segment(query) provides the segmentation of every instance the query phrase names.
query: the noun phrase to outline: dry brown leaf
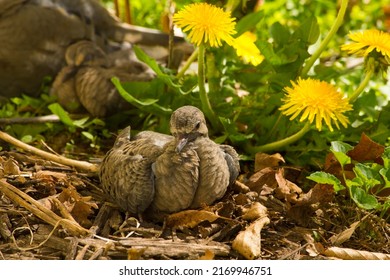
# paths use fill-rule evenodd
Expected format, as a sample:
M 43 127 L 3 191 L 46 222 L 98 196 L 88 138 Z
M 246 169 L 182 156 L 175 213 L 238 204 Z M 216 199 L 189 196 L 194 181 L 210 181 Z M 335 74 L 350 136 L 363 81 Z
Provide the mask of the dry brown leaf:
M 40 182 L 39 186 L 40 186 L 45 189 L 44 190 L 45 195 L 46 194 L 53 195 L 57 193 L 56 191 L 56 187 L 61 186 L 66 186 L 67 184 L 67 175 L 63 173 L 56 172 L 50 171 L 39 171 L 35 173 L 34 173 L 32 177 L 34 179 Z
M 334 189 L 332 185 L 324 184 L 317 184 L 311 189 L 310 189 L 308 193 L 302 194 L 300 196 L 297 202 L 297 205 L 309 205 L 319 203 L 326 203 L 331 202 L 334 196 Z
M 246 258 L 251 260 L 260 257 L 261 251 L 261 229 L 271 221 L 268 217 L 263 217 L 256 220 L 252 223 L 244 230 L 239 233 L 234 240 L 232 244 L 232 248 Z
M 390 260 L 390 254 L 379 253 L 352 249 L 346 248 L 334 247 L 330 247 L 323 252 L 324 255 L 328 257 L 333 257 L 345 260 Z
M 236 206 L 237 205 L 248 205 L 246 204 L 250 203 L 250 199 L 246 194 L 240 193 L 239 194 L 233 195 L 232 198 Z
M 295 200 L 295 204 L 289 208 L 287 213 L 288 217 L 292 219 L 300 225 L 305 227 L 309 226 L 312 221 L 312 218 L 315 214 L 315 210 L 319 208 L 323 204 L 332 201 L 334 195 L 334 191 L 333 186 L 324 184 L 316 184 L 308 193 L 300 194 L 299 197 Z M 294 202 L 293 200 L 289 202 Z
M 127 259 L 130 260 L 141 260 L 142 258 L 142 256 L 147 249 L 147 247 L 143 248 L 131 248 L 127 250 Z
M 308 256 L 314 257 L 318 256 L 320 253 L 315 245 L 316 244 L 308 244 L 305 250 L 306 250 L 306 252 L 310 255 Z
M 330 152 L 330 153 L 327 154 L 325 158 L 324 169 L 326 171 L 331 173 L 335 175 L 336 172 L 332 172 L 330 171 L 337 170 L 341 170 L 341 166 L 334 154 Z
M 340 164 L 337 160 L 333 153 L 328 153 L 325 160 L 324 169 L 325 172 L 335 175 L 344 185 L 344 178 L 348 179 L 352 179 L 356 176 L 352 169 L 353 169 L 354 165 L 352 164 L 347 164 L 342 168 Z
M 289 208 L 287 208 L 287 217 L 295 221 L 295 223 L 301 226 L 308 227 L 310 226 L 313 220 L 313 216 L 315 215 L 315 211 L 311 205 L 304 204 L 302 205 L 294 205 Z
M 358 221 L 354 223 L 347 229 L 338 234 L 334 235 L 328 239 L 331 241 L 332 245 L 338 246 L 345 242 L 345 241 L 349 240 L 352 235 L 355 231 L 358 226 L 360 225 L 361 221 Z
M 236 180 L 235 184 L 233 186 L 235 192 L 238 193 L 246 193 L 251 191 L 251 190 L 248 186 L 241 182 L 237 180 Z
M 280 199 L 285 198 L 288 202 L 295 203 L 298 201 L 298 197 L 302 192 L 301 188 L 300 188 L 295 184 L 284 178 L 284 173 L 283 169 L 279 169 L 275 176 L 278 186 L 275 190 L 275 196 Z
M 171 228 L 192 228 L 196 226 L 200 223 L 204 221 L 208 221 L 211 223 L 218 219 L 219 218 L 226 219 L 230 220 L 230 219 L 223 217 L 220 216 L 208 211 L 202 210 L 186 210 L 180 212 L 169 215 L 166 219 L 165 222 L 166 227 Z
M 268 167 L 268 168 L 261 169 L 263 170 L 257 172 L 251 176 L 246 184 L 253 191 L 255 191 L 260 194 L 265 187 L 269 188 L 274 189 L 277 187 L 277 183 L 275 179 L 275 175 L 276 171 L 274 168 Z
M 243 216 L 242 214 L 242 219 L 247 220 L 255 220 L 259 218 L 263 217 L 267 215 L 267 208 L 260 203 L 259 202 L 255 202 L 249 207 L 251 208 L 246 208 L 243 210 L 244 212 Z
M 12 229 L 12 225 L 8 216 L 9 215 L 5 213 L 1 213 L 0 216 L 0 237 L 2 237 L 4 241 L 5 240 L 10 240 L 12 235 L 12 233 L 10 229 Z
M 97 204 L 90 201 L 92 197 L 84 197 L 80 195 L 74 187 L 69 186 L 60 193 L 58 197 L 59 201 L 61 201 L 68 211 L 79 224 L 86 226 L 90 226 L 90 221 L 86 218 L 93 212 L 92 208 L 96 209 L 98 208 Z
M 11 158 L 7 158 L 1 165 L 2 165 L 2 169 L 4 173 L 4 175 L 20 175 L 20 170 L 18 164 L 18 162 Z
M 65 183 L 67 180 L 67 176 L 65 173 L 55 172 L 46 170 L 43 170 L 36 172 L 33 177 L 34 179 L 43 181 L 46 180 L 52 182 L 58 182 Z
M 90 220 L 88 218 L 93 212 L 92 208 L 97 209 L 98 207 L 95 203 L 91 203 L 83 201 L 76 201 L 71 213 L 74 218 L 78 223 L 84 227 L 89 227 L 92 225 Z
M 362 133 L 361 139 L 360 140 L 358 144 L 351 150 L 346 154 L 351 157 L 354 160 L 361 162 L 361 161 L 376 160 L 380 158 L 384 151 L 384 146 L 381 145 L 371 140 L 366 134 Z
M 213 251 L 207 249 L 205 252 L 205 254 L 199 257 L 199 260 L 213 260 L 215 257 L 215 255 Z
M 92 233 L 90 231 L 82 227 L 76 223 L 70 220 L 64 219 L 60 217 L 52 211 L 49 210 L 28 195 L 12 185 L 8 183 L 2 178 L 0 181 L 0 192 L 2 192 L 9 198 L 14 202 L 25 208 L 30 211 L 35 215 L 46 222 L 56 227 L 60 225 L 66 230 L 70 233 L 77 236 L 82 235 L 88 235 Z
M 278 153 L 271 155 L 264 153 L 257 153 L 255 156 L 255 164 L 254 171 L 256 172 L 268 167 L 277 167 L 281 164 L 279 163 L 285 163 L 285 161 L 283 157 Z

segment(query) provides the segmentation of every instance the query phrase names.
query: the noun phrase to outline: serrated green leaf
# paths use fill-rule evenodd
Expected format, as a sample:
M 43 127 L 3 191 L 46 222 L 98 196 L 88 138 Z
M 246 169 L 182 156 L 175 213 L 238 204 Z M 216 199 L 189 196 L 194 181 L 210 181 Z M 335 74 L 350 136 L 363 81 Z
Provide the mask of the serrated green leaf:
M 356 186 L 352 186 L 350 190 L 352 200 L 361 208 L 368 210 L 376 209 L 380 207 L 380 205 L 374 195 L 368 194 L 362 189 Z
M 351 158 L 346 154 L 348 151 L 353 149 L 354 148 L 350 145 L 346 143 L 339 141 L 332 141 L 331 144 L 331 149 L 330 149 L 336 158 L 342 166 L 346 166 L 344 165 L 351 163 Z
M 251 13 L 245 16 L 238 21 L 236 25 L 236 30 L 237 32 L 236 37 L 240 36 L 240 35 L 249 30 L 255 27 L 258 22 L 263 18 L 264 14 L 265 13 L 261 10 L 258 11 L 253 13 Z
M 384 162 L 384 166 L 385 168 L 389 168 L 390 170 L 390 146 L 388 147 L 386 147 L 382 155 L 382 158 Z
M 362 180 L 363 184 L 363 185 L 366 189 L 367 190 L 381 183 L 378 179 L 380 178 L 380 176 L 378 171 L 373 169 L 366 165 L 361 163 L 357 163 L 354 167 L 353 170 L 356 176 Z
M 342 166 L 346 166 L 344 165 L 349 164 L 351 163 L 351 158 L 345 154 L 341 152 L 337 152 L 333 151 L 332 152 L 338 161 Z
M 384 188 L 390 188 L 390 169 L 388 168 L 382 168 L 379 172 L 379 173 L 382 177 L 385 183 Z
M 353 146 L 350 145 L 346 143 L 339 141 L 332 141 L 331 144 L 331 149 L 332 151 L 341 152 L 345 153 L 345 154 L 349 151 L 353 149 Z
M 308 176 L 307 178 L 318 183 L 323 184 L 328 184 L 333 185 L 335 193 L 346 188 L 341 184 L 341 182 L 337 177 L 333 175 L 322 171 L 317 171 L 319 172 L 315 172 Z
M 318 23 L 316 17 L 312 16 L 309 17 L 305 19 L 301 24 L 297 32 L 299 33 L 301 39 L 309 44 L 313 44 L 317 41 L 320 34 L 320 31 Z
M 273 65 L 282 65 L 283 63 L 282 59 L 276 54 L 275 53 L 271 44 L 267 42 L 260 41 L 258 42 L 257 43 L 257 47 L 258 46 L 262 54 L 266 59 L 268 61 Z
M 365 184 L 364 183 L 361 178 L 357 177 L 356 177 L 351 180 L 352 179 L 346 179 L 346 184 L 350 189 L 353 186 L 361 187 Z
M 290 39 L 291 35 L 288 29 L 284 26 L 278 22 L 275 22 L 270 28 L 270 32 L 272 37 L 278 45 L 279 44 L 284 44 L 288 43 L 289 39 Z

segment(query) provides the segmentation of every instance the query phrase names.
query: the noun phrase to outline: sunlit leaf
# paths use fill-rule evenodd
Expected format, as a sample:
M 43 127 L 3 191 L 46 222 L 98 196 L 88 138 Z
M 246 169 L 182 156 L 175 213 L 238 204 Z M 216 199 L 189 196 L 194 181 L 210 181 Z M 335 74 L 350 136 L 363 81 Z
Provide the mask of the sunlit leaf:
M 379 172 L 379 173 L 382 177 L 385 183 L 384 187 L 386 188 L 390 188 L 390 169 L 388 168 L 382 168 Z
M 82 135 L 86 137 L 88 139 L 92 141 L 94 138 L 94 136 L 90 133 L 86 131 L 82 131 Z
M 388 147 L 386 147 L 382 155 L 382 158 L 384 162 L 384 166 L 385 168 L 389 168 L 390 170 L 390 146 Z
M 24 135 L 21 139 L 22 142 L 26 143 L 30 143 L 34 140 L 33 139 L 32 135 Z
M 357 177 L 358 177 L 362 180 L 363 184 L 366 189 L 369 189 L 381 183 L 378 179 L 379 179 L 379 172 L 372 168 L 366 165 L 361 163 L 357 163 L 353 169 L 353 170 Z
M 60 104 L 56 103 L 52 103 L 54 104 L 50 104 L 48 107 L 51 112 L 59 117 L 61 121 L 62 122 L 66 125 L 72 127 L 76 126 L 75 125 L 69 115 L 63 108 Z
M 144 108 L 151 107 L 151 111 L 150 109 L 149 111 L 157 113 L 162 113 L 166 114 L 171 113 L 171 109 L 169 108 L 165 108 L 157 104 L 158 99 L 148 99 L 140 100 L 136 98 L 126 91 L 118 79 L 114 77 L 114 78 L 111 79 L 112 82 L 116 87 L 121 96 L 128 102 L 136 107 L 140 108 Z
M 345 189 L 340 180 L 335 176 L 325 172 L 319 171 L 313 173 L 309 176 L 307 178 L 318 183 L 323 184 L 328 184 L 333 185 L 335 193 L 336 192 Z
M 350 145 L 346 143 L 339 141 L 332 141 L 331 144 L 331 149 L 332 151 L 341 152 L 346 154 L 348 151 L 353 149 L 353 146 Z
M 346 143 L 344 143 L 340 141 L 332 141 L 331 144 L 331 149 L 330 149 L 336 158 L 342 166 L 351 163 L 351 159 L 347 154 L 348 151 L 353 149 L 354 148 L 350 145 Z
M 352 186 L 351 189 L 351 197 L 354 202 L 361 208 L 368 210 L 376 209 L 380 207 L 380 205 L 374 195 L 368 194 L 362 189 L 356 186 Z
M 74 120 L 72 121 L 75 126 L 82 128 L 84 128 L 88 126 L 88 123 L 87 123 L 89 119 L 89 117 L 84 117 L 86 118 L 82 118 L 78 120 Z
M 161 66 L 152 58 L 147 55 L 142 49 L 137 46 L 134 46 L 133 48 L 136 55 L 138 59 L 145 63 L 156 73 L 158 78 L 162 80 L 164 83 L 173 88 L 180 89 L 181 85 L 175 83 L 169 75 L 165 73 L 161 70 Z

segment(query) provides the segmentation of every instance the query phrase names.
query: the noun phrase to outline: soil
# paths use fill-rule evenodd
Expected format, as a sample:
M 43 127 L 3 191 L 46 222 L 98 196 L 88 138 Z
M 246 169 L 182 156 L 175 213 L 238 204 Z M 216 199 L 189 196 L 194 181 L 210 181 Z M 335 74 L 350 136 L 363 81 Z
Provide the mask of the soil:
M 0 153 L 0 259 L 164 259 L 351 259 L 390 259 L 390 227 L 387 221 L 374 212 L 370 213 L 359 208 L 343 195 L 336 195 L 325 185 L 316 186 L 304 193 L 299 187 L 301 170 L 284 165 L 264 166 L 260 171 L 242 174 L 222 199 L 213 205 L 198 209 L 180 212 L 157 221 L 148 220 L 147 215 L 135 217 L 121 211 L 102 194 L 96 172 L 87 172 L 49 161 L 28 153 L 11 148 Z M 254 237 L 257 241 L 252 244 L 243 235 Z

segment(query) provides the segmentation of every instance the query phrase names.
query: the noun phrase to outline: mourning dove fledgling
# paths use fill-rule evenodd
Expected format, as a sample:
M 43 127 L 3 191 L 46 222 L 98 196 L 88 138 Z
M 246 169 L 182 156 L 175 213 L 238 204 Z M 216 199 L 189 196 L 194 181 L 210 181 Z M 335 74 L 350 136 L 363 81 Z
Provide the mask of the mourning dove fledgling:
M 171 136 L 149 131 L 143 131 L 130 140 L 129 128 L 120 134 L 113 148 L 108 152 L 103 161 L 100 170 L 100 177 L 103 190 L 123 209 L 134 214 L 147 213 L 153 216 L 162 213 L 171 213 L 190 208 L 198 208 L 204 205 L 209 205 L 224 195 L 229 185 L 233 184 L 240 171 L 238 155 L 232 146 L 224 145 L 219 145 L 209 139 L 207 125 L 203 114 L 198 108 L 191 106 L 183 106 L 172 113 L 170 124 Z

